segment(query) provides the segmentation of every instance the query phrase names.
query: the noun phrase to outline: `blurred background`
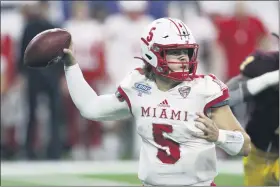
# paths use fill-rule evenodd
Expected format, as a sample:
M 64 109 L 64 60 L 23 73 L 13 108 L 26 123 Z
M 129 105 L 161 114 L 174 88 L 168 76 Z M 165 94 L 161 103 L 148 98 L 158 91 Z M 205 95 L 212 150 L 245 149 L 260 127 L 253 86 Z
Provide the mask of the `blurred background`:
M 200 47 L 199 52 L 199 73 L 213 73 L 224 82 L 239 74 L 239 66 L 248 54 L 257 49 L 278 49 L 278 43 L 271 42 L 270 32 L 279 33 L 279 1 L 273 1 L 1 1 L 1 161 L 7 160 L 12 161 L 28 160 L 33 161 L 55 160 L 102 161 L 137 160 L 139 151 L 139 138 L 135 131 L 132 119 L 102 123 L 85 120 L 80 115 L 69 95 L 64 76 L 63 65 L 56 65 L 42 71 L 28 69 L 23 64 L 23 54 L 28 43 L 35 35 L 47 29 L 58 27 L 67 29 L 72 35 L 77 59 L 87 81 L 99 94 L 114 93 L 117 85 L 129 71 L 142 65 L 141 61 L 136 60 L 132 57 L 140 55 L 140 36 L 144 27 L 157 18 L 170 16 L 182 19 L 192 31 Z M 218 149 L 218 159 L 223 160 L 242 160 L 238 157 L 229 157 L 222 151 Z

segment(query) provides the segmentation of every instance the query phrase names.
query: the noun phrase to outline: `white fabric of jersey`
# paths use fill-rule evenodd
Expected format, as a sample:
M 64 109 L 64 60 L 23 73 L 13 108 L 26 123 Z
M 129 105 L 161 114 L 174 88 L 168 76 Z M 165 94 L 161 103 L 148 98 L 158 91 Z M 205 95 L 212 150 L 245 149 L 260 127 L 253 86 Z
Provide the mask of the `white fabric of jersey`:
M 131 72 L 121 83 L 118 89 L 127 102 L 135 119 L 137 132 L 142 137 L 142 144 L 140 154 L 138 178 L 146 184 L 159 186 L 166 185 L 170 186 L 175 185 L 195 185 L 199 183 L 214 180 L 217 173 L 215 144 L 202 139 L 193 137 L 192 133 L 198 133 L 200 130 L 195 127 L 196 112 L 206 112 L 208 108 L 218 104 L 228 99 L 228 90 L 226 86 L 213 75 L 199 76 L 192 81 L 186 81 L 165 92 L 159 90 L 154 81 L 150 81 L 142 74 L 140 69 Z

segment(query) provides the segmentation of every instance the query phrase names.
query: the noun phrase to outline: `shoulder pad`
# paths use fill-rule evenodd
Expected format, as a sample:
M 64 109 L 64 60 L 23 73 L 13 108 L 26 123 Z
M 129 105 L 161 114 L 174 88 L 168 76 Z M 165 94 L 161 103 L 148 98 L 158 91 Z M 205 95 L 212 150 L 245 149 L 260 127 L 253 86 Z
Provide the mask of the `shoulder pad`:
M 207 84 L 207 89 L 213 90 L 214 92 L 214 90 L 218 91 L 222 91 L 228 89 L 227 85 L 225 84 L 220 80 L 213 74 L 209 74 L 205 76 L 205 77 Z
M 210 75 L 205 76 L 206 81 L 206 85 L 205 88 L 207 92 L 206 92 L 207 94 L 205 100 L 206 98 L 206 104 L 204 108 L 204 113 L 207 113 L 207 111 L 209 108 L 218 107 L 228 104 L 229 94 L 228 87 L 221 81 L 212 74 L 208 74 Z

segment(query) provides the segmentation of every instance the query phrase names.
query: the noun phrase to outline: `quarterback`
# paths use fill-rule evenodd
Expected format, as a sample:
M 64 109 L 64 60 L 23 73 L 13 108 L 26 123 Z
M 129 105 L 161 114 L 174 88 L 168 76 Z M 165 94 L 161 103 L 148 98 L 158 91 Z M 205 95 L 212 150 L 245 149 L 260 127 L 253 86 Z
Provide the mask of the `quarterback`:
M 231 155 L 242 155 L 247 156 L 250 151 L 250 139 L 232 113 L 228 105 L 229 94 L 227 86 L 213 75 L 196 75 L 198 46 L 191 31 L 181 20 L 169 18 L 161 18 L 152 22 L 144 31 L 140 40 L 141 50 L 141 55 L 140 59 L 144 62 L 144 66 L 131 71 L 120 84 L 115 94 L 99 95 L 88 85 L 83 76 L 79 66 L 74 57 L 72 46 L 68 49 L 64 49 L 66 56 L 64 63 L 67 83 L 71 97 L 83 117 L 96 121 L 115 120 L 133 116 L 136 122 L 137 132 L 142 140 L 138 176 L 143 185 L 156 185 L 163 186 L 180 185 L 205 186 L 214 185 L 214 179 L 217 174 L 217 170 L 215 146 L 219 146 Z

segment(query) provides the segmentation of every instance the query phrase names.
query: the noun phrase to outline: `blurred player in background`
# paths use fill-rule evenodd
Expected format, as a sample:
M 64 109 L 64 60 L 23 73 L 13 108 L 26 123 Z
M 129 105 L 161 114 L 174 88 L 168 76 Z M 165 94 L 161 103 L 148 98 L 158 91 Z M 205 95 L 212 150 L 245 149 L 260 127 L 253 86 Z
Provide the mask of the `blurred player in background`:
M 154 21 L 146 27 L 140 40 L 141 52 L 141 59 L 145 64 L 143 69 L 139 68 L 132 71 L 124 78 L 115 94 L 99 95 L 86 83 L 81 70 L 72 52 L 72 48 L 64 50 L 68 57 L 64 61 L 66 78 L 70 94 L 75 104 L 85 118 L 97 121 L 122 119 L 131 116 L 135 118 L 137 131 L 142 140 L 140 155 L 140 161 L 138 177 L 145 185 L 213 185 L 214 178 L 217 174 L 215 145 L 219 146 L 231 155 L 241 154 L 246 156 L 250 151 L 250 139 L 232 113 L 228 105 L 228 88 L 218 79 L 213 75 L 196 75 L 198 46 L 190 30 L 181 20 L 169 18 L 162 18 Z M 118 72 L 120 67 L 113 70 Z
M 39 131 L 38 125 L 40 122 L 38 119 L 38 114 L 39 96 L 43 93 L 49 100 L 49 106 L 50 118 L 48 126 L 50 127 L 49 134 L 49 143 L 46 149 L 46 159 L 56 159 L 60 158 L 62 149 L 61 129 L 63 121 L 63 113 L 62 111 L 60 81 L 63 74 L 63 66 L 55 67 L 51 67 L 45 70 L 36 70 L 24 67 L 23 60 L 25 50 L 29 42 L 39 33 L 43 31 L 57 27 L 50 22 L 47 17 L 48 13 L 48 1 L 40 1 L 27 6 L 24 12 L 26 21 L 25 24 L 20 42 L 20 56 L 18 64 L 20 76 L 25 77 L 27 81 L 27 100 L 29 108 L 29 112 L 26 139 L 26 155 L 28 159 L 39 159 L 42 149 L 36 149 L 38 145 L 39 140 L 37 135 Z
M 106 71 L 110 73 L 110 84 L 102 91 L 106 92 L 110 92 L 114 93 L 116 85 L 123 79 L 128 72 L 140 66 L 142 63 L 132 57 L 140 55 L 141 51 L 139 44 L 139 39 L 141 35 L 142 29 L 144 27 L 154 20 L 147 12 L 149 5 L 149 1 L 118 1 L 117 4 L 119 8 L 120 12 L 116 14 L 111 15 L 106 19 L 104 28 L 106 51 Z M 135 132 L 134 125 L 130 125 L 134 122 L 130 117 L 116 122 L 106 123 L 108 130 L 104 138 L 106 143 L 105 148 L 108 153 L 104 156 L 110 159 L 118 159 L 122 157 L 130 158 L 132 157 L 136 158 L 139 154 L 141 141 Z M 114 70 L 118 68 L 118 72 Z M 132 146 L 133 150 L 130 150 Z
M 250 135 L 252 143 L 252 150 L 248 157 L 244 158 L 245 185 L 250 186 L 256 186 L 279 185 L 279 50 L 270 52 L 257 51 L 248 56 L 244 62 L 240 65 L 240 75 L 233 78 L 228 82 L 231 97 L 230 104 L 234 109 L 239 103 L 246 102 L 247 104 L 246 109 L 249 110 L 245 113 L 250 116 L 246 125 L 246 132 Z
M 1 70 L 1 95 L 5 92 L 7 85 L 7 74 L 6 76 L 7 72 L 6 74 L 7 70 L 7 60 L 3 58 L 1 54 L 1 68 L 0 66 Z
M 12 101 L 16 94 L 11 91 L 14 86 L 13 84 L 15 79 L 14 62 L 15 64 L 14 53 L 14 44 L 11 36 L 8 34 L 1 33 L 1 67 L 0 65 L 1 71 L 1 155 L 5 158 L 13 157 L 16 151 L 15 136 L 15 127 L 16 117 L 14 116 L 15 108 Z M 2 109 L 5 107 L 5 110 Z
M 98 86 L 102 83 L 104 85 L 106 80 L 104 52 L 104 46 L 102 25 L 97 20 L 93 19 L 90 15 L 89 3 L 85 1 L 74 1 L 72 4 L 72 11 L 71 18 L 65 22 L 64 27 L 71 33 L 73 42 L 75 43 L 75 52 L 77 60 L 80 62 L 80 67 L 86 80 L 92 88 L 98 92 L 100 92 L 102 87 Z M 73 155 L 75 159 L 95 158 L 95 154 L 99 148 L 101 144 L 102 131 L 101 124 L 97 122 L 85 120 L 81 118 L 79 112 L 73 104 L 66 87 L 66 81 L 64 85 L 67 99 L 67 112 L 69 128 L 70 146 L 72 147 Z M 87 125 L 80 125 L 85 124 Z
M 26 84 L 25 83 L 25 78 L 18 75 L 17 68 L 16 59 L 18 55 L 19 41 L 22 29 L 23 24 L 23 20 L 20 11 L 11 13 L 14 7 L 12 6 L 6 9 L 5 8 L 4 2 L 1 2 L 1 145 L 4 145 L 1 148 L 1 154 L 4 159 L 15 159 L 20 156 L 19 152 L 24 140 L 25 134 L 25 124 L 27 116 L 26 107 L 29 107 L 26 103 L 25 93 L 24 93 Z M 23 10 L 25 7 L 18 7 L 18 10 Z M 9 2 L 5 2 L 6 4 L 11 3 Z
M 253 15 L 248 12 L 248 8 L 245 1 L 235 1 L 234 13 L 232 16 L 221 19 L 216 19 L 216 24 L 218 31 L 218 41 L 223 48 L 226 59 L 226 69 L 227 75 L 225 80 L 228 80 L 234 76 L 238 75 L 239 71 L 240 62 L 247 56 L 255 50 L 259 48 L 267 48 L 267 39 L 268 33 L 266 28 L 262 22 L 259 18 Z

